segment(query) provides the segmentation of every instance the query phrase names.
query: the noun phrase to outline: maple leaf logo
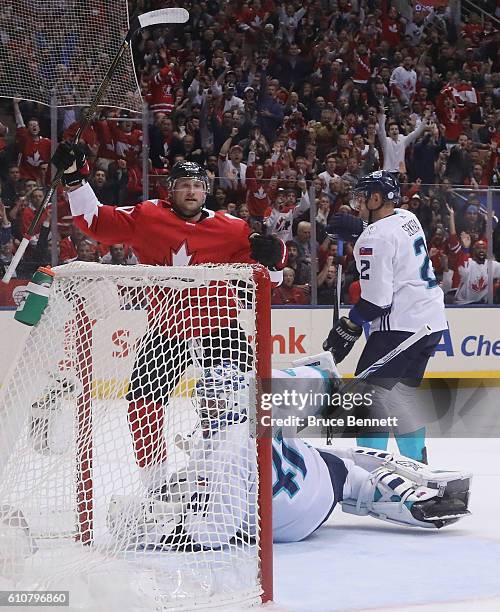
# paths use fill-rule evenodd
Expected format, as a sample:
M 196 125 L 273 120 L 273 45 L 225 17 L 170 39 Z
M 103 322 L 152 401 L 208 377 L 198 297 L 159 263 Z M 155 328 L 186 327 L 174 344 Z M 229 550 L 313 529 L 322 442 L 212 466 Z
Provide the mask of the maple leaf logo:
M 264 199 L 266 196 L 267 195 L 265 191 L 261 185 L 258 190 L 253 194 L 256 199 Z
M 487 281 L 484 276 L 480 276 L 478 280 L 471 285 L 473 291 L 479 293 L 483 291 L 487 288 Z
M 191 264 L 191 261 L 195 253 L 189 253 L 188 250 L 186 241 L 183 241 L 179 246 L 177 250 L 171 248 L 171 261 L 173 266 L 187 266 Z
M 28 156 L 27 159 L 27 163 L 35 167 L 38 167 L 43 161 L 38 150 L 36 150 L 33 155 L 34 156 Z

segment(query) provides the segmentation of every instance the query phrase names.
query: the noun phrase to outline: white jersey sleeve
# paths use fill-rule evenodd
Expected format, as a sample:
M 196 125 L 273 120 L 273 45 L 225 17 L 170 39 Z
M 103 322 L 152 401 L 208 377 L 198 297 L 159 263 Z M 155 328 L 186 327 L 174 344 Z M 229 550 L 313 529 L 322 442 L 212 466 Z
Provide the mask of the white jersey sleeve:
M 429 257 L 424 233 L 418 218 L 409 211 L 396 208 L 394 214 L 370 224 L 363 232 L 356 243 L 354 253 L 357 269 L 360 276 L 361 298 L 379 307 L 386 309 L 385 313 L 372 320 L 371 331 L 401 331 L 414 332 L 419 330 L 424 324 L 428 324 L 433 332 L 444 330 L 447 326 L 444 305 L 444 295 L 435 277 L 433 268 Z

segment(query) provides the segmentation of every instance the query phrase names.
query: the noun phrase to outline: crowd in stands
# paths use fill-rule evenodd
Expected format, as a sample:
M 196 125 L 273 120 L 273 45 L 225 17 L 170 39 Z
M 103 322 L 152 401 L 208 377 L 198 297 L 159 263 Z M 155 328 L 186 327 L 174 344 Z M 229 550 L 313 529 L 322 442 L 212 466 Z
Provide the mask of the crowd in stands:
M 486 235 L 486 187 L 500 187 L 500 58 L 496 20 L 472 13 L 464 18 L 458 2 L 387 0 L 313 0 L 285 2 L 274 0 L 176 2 L 190 10 L 190 21 L 184 26 L 143 30 L 133 52 L 142 95 L 149 105 L 149 149 L 144 149 L 141 117 L 113 108 L 103 108 L 81 139 L 92 168 L 91 183 L 102 204 L 128 206 L 143 200 L 143 151 L 149 151 L 149 196 L 167 199 L 166 179 L 174 162 L 183 159 L 199 162 L 207 169 L 211 186 L 206 206 L 214 210 L 224 210 L 245 220 L 255 231 L 274 233 L 285 240 L 289 249 L 283 284 L 273 292 L 273 304 L 308 304 L 311 300 L 311 263 L 317 258 L 317 303 L 333 304 L 338 262 L 343 262 L 342 300 L 354 304 L 359 297 L 359 279 L 352 255 L 352 244 L 347 243 L 340 261 L 337 242 L 325 229 L 336 213 L 355 214 L 349 205 L 350 191 L 360 176 L 380 168 L 398 173 L 403 188 L 402 206 L 417 214 L 428 240 L 428 255 L 449 302 L 484 303 L 488 292 L 487 255 L 490 245 L 494 255 L 493 277 L 500 277 L 500 233 L 494 219 L 492 235 Z M 0 265 L 8 263 L 49 183 L 51 141 L 49 111 L 45 106 L 16 99 L 0 101 L 0 112 L 11 120 L 0 124 L 1 233 Z M 76 260 L 131 264 L 137 261 L 127 245 L 106 246 L 93 243 L 73 226 L 64 191 L 57 191 L 59 263 Z M 38 263 L 49 261 L 52 235 L 48 212 L 42 218 L 21 274 L 29 276 Z M 69 139 L 77 132 L 80 109 L 70 108 L 59 111 L 60 138 Z M 144 11 L 169 5 L 164 2 L 141 1 Z M 485 10 L 495 13 L 496 3 L 483 2 Z M 495 301 L 500 302 L 500 291 L 495 280 Z

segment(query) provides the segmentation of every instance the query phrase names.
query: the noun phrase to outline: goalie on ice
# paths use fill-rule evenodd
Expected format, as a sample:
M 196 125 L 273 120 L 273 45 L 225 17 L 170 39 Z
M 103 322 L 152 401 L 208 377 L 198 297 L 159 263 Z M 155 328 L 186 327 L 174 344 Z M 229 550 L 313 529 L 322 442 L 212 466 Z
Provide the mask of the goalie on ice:
M 177 439 L 176 444 L 188 455 L 186 468 L 150 492 L 149 499 L 131 504 L 129 498 L 113 496 L 108 513 L 108 525 L 112 533 L 127 547 L 185 550 L 219 549 L 255 536 L 257 520 L 257 475 L 255 469 L 255 439 L 249 434 L 249 379 L 235 365 L 225 361 L 221 365 L 205 370 L 196 385 L 193 398 L 200 422 L 190 436 Z M 297 437 L 284 437 L 281 427 L 274 434 L 272 441 L 273 476 L 273 539 L 277 542 L 299 541 L 307 537 L 326 521 L 338 503 L 346 513 L 367 515 L 401 525 L 439 528 L 454 522 L 468 513 L 470 474 L 432 469 L 425 465 L 397 454 L 363 448 L 333 449 L 314 448 Z M 273 370 L 273 378 L 295 378 L 303 384 L 312 379 L 328 381 L 335 372 L 333 363 L 327 370 L 306 365 L 289 370 Z M 331 357 L 327 354 L 321 356 L 324 365 Z

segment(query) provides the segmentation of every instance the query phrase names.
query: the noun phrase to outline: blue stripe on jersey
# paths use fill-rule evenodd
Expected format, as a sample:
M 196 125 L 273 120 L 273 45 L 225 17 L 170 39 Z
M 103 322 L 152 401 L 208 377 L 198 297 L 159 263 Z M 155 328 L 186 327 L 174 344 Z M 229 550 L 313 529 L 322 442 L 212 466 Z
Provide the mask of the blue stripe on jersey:
M 298 451 L 291 447 L 289 447 L 283 439 L 282 432 L 280 428 L 275 435 L 275 439 L 281 444 L 283 457 L 287 460 L 287 462 L 298 469 L 301 473 L 304 479 L 307 473 L 307 469 L 304 460 L 302 456 Z
M 375 320 L 378 317 L 383 317 L 391 307 L 390 305 L 382 307 L 372 303 L 362 298 L 361 298 L 353 307 L 350 311 L 349 316 L 350 320 L 361 327 L 364 322 Z
M 276 480 L 273 484 L 272 492 L 274 498 L 282 491 L 286 492 L 290 498 L 294 497 L 300 488 L 298 484 L 295 480 L 297 473 L 291 470 L 283 471 L 281 457 L 277 450 L 273 446 L 272 453 L 273 466 L 276 472 Z

